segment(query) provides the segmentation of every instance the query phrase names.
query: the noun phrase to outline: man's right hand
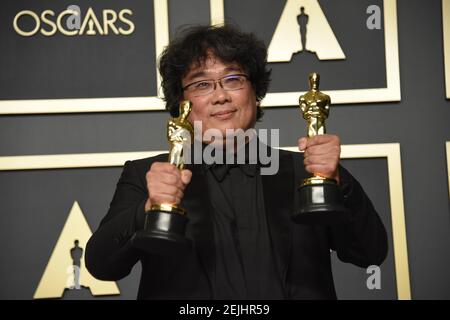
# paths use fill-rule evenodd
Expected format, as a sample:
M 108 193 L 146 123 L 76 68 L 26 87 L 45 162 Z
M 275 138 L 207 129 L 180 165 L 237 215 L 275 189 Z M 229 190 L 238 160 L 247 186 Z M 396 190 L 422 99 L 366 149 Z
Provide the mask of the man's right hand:
M 149 197 L 145 205 L 145 211 L 149 211 L 152 205 L 159 204 L 179 204 L 183 198 L 184 190 L 191 180 L 192 176 L 192 172 L 186 169 L 181 171 L 179 170 L 173 165 L 167 162 L 156 162 L 151 165 L 151 169 L 147 172 L 146 177 L 147 186 Z

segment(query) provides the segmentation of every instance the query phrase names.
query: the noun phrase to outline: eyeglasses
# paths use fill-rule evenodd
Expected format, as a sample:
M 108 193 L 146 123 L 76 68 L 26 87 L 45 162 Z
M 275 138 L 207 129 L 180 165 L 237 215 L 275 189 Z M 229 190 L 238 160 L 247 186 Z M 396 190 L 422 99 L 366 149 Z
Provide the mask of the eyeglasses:
M 206 95 L 212 92 L 216 89 L 216 83 L 219 83 L 222 89 L 226 91 L 233 91 L 238 90 L 243 88 L 248 78 L 248 76 L 244 74 L 234 74 L 225 76 L 216 80 L 210 79 L 202 80 L 191 83 L 182 88 L 184 90 L 192 93 L 194 97 Z

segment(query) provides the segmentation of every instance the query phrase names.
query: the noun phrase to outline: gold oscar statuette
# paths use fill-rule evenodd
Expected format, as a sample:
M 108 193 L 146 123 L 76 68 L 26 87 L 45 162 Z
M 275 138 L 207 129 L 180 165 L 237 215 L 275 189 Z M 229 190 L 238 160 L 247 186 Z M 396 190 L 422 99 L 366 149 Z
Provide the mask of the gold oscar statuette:
M 169 151 L 168 162 L 176 166 L 181 171 L 184 167 L 184 155 L 183 150 L 189 147 L 193 137 L 194 131 L 192 124 L 187 120 L 192 107 L 191 102 L 187 100 L 180 102 L 179 116 L 169 120 L 167 124 L 167 137 L 170 148 Z M 185 210 L 174 204 L 156 204 L 151 206 L 151 211 L 158 211 L 173 212 L 181 214 L 185 214 Z
M 176 251 L 185 250 L 190 244 L 189 240 L 185 237 L 185 231 L 188 220 L 186 210 L 180 207 L 179 204 L 165 203 L 161 203 L 152 205 L 150 210 L 146 214 L 144 229 L 137 232 L 132 240 L 134 246 L 148 253 L 155 254 L 163 254 L 173 255 Z M 185 100 L 180 103 L 179 112 L 179 116 L 168 120 L 167 127 L 167 137 L 169 144 L 169 149 L 168 162 L 177 167 L 178 170 L 182 170 L 185 165 L 185 150 L 190 147 L 194 132 L 193 125 L 187 120 L 193 106 L 190 101 Z
M 323 177 L 318 173 L 314 173 L 312 177 L 304 179 L 301 184 L 299 190 L 301 203 L 300 208 L 293 216 L 294 221 L 298 223 L 330 225 L 345 221 L 349 212 L 343 204 L 343 199 L 340 188 L 337 184 L 336 180 Z M 311 138 L 317 135 L 322 135 L 326 133 L 325 121 L 329 116 L 331 101 L 330 96 L 320 91 L 319 90 L 320 76 L 316 73 L 310 73 L 309 80 L 310 90 L 299 97 L 299 104 L 302 116 L 307 121 L 307 137 Z

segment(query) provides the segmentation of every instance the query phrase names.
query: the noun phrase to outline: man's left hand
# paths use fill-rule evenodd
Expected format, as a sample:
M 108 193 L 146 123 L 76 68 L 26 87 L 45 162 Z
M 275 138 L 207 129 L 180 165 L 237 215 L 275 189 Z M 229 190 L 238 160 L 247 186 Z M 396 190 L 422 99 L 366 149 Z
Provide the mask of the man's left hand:
M 341 146 L 339 137 L 335 135 L 326 134 L 322 135 L 318 135 L 311 138 L 302 137 L 298 141 L 298 146 L 300 151 L 304 151 L 304 163 L 306 171 L 320 176 L 326 178 L 335 179 L 339 184 L 339 175 L 338 166 L 340 158 Z

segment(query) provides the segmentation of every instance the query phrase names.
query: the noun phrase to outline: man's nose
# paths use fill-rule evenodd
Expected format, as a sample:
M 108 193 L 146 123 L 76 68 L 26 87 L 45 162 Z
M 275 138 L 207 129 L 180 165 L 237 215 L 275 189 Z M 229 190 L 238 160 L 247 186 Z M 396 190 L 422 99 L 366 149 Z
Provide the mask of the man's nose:
M 218 80 L 215 84 L 214 89 L 212 93 L 213 104 L 222 104 L 226 102 L 229 102 L 231 98 L 228 91 L 224 90 L 220 82 Z

